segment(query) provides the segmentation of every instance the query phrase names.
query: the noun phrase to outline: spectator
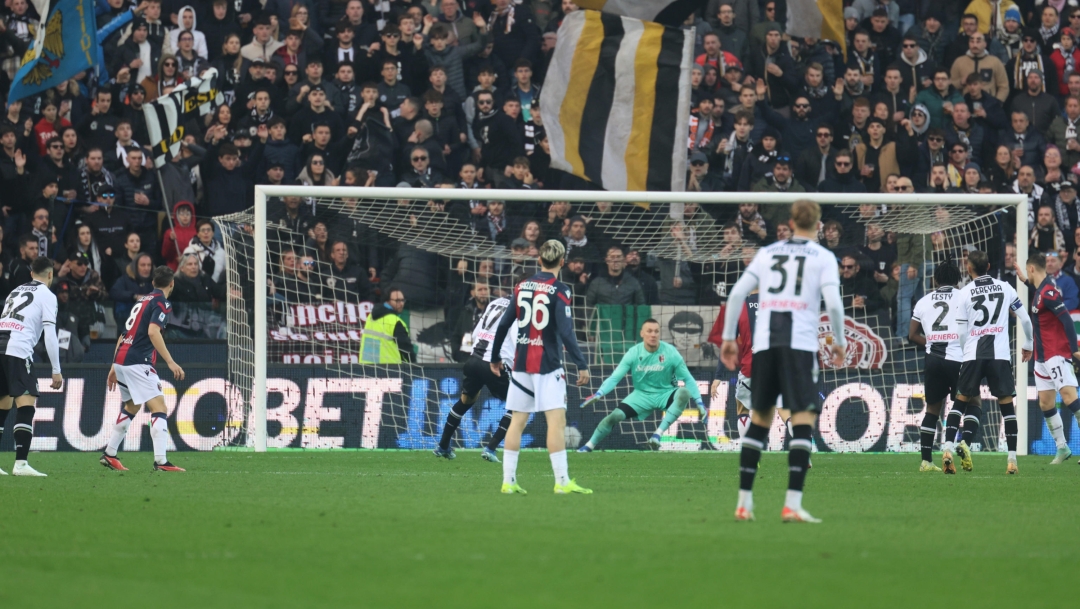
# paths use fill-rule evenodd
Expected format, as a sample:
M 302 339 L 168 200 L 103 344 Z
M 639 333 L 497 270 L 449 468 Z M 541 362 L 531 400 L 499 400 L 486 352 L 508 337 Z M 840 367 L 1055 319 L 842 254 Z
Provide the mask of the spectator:
M 134 232 L 130 232 L 127 236 L 124 243 L 124 250 L 112 258 L 116 268 L 115 271 L 117 276 L 123 275 L 126 271 L 128 267 L 142 251 L 141 243 L 141 239 L 138 233 Z
M 178 201 L 173 208 L 173 220 L 171 228 L 165 231 L 161 254 L 166 264 L 171 268 L 175 268 L 181 253 L 185 250 L 196 235 L 196 229 L 194 224 L 195 210 L 194 205 L 187 201 Z
M 1063 262 L 1066 255 L 1065 250 L 1057 251 L 1046 252 L 1047 268 L 1046 267 L 1047 275 L 1053 278 L 1058 287 L 1061 291 L 1066 309 L 1070 311 L 1076 310 L 1080 305 L 1080 291 L 1074 279 L 1062 271 Z
M 1010 145 L 1016 162 L 1021 166 L 1029 165 L 1033 166 L 1037 165 L 1045 150 L 1046 141 L 1040 131 L 1030 123 L 1030 117 L 1025 113 L 1019 110 L 1014 110 L 1011 114 L 1011 121 L 1010 128 L 1002 131 L 998 137 L 999 143 Z
M 868 120 L 867 132 L 869 137 L 866 142 L 858 144 L 855 148 L 856 161 L 863 184 L 868 192 L 881 192 L 885 184 L 886 177 L 891 174 L 900 174 L 900 169 L 896 155 L 896 144 L 885 140 L 886 127 L 883 121 L 875 116 Z
M 524 146 L 514 120 L 508 116 L 501 110 L 494 107 L 495 99 L 493 93 L 482 91 L 476 95 L 477 115 L 472 126 L 475 139 L 482 147 L 474 153 L 485 170 L 485 175 L 499 183 L 505 176 L 505 169 L 512 165 L 513 159 L 524 154 Z
M 180 259 L 175 277 L 175 286 L 170 298 L 171 302 L 178 303 L 209 304 L 215 301 L 222 301 L 225 297 L 225 287 L 215 282 L 206 274 L 201 269 L 198 256 L 193 254 L 186 254 Z
M 999 145 L 996 150 L 994 160 L 987 169 L 987 178 L 994 186 L 995 192 L 1002 193 L 1012 192 L 1012 183 L 1016 180 L 1018 166 L 1012 152 L 1011 146 L 1003 145 Z
M 955 28 L 951 31 L 944 27 L 946 19 L 942 7 L 931 5 L 924 18 L 923 23 L 914 25 L 909 32 L 919 44 L 919 48 L 934 62 L 935 67 L 944 63 L 946 58 L 946 50 L 950 46 L 955 35 Z M 920 91 L 930 86 L 931 82 L 924 82 L 920 76 L 918 86 Z M 905 88 L 910 84 L 905 81 Z M 929 76 L 932 81 L 932 72 Z
M 625 255 L 626 263 L 625 273 L 635 278 L 641 285 L 645 298 L 646 304 L 652 305 L 659 304 L 659 295 L 657 283 L 655 276 L 646 268 L 642 265 L 641 254 L 638 249 L 632 248 L 627 250 Z
M 900 90 L 908 96 L 913 86 L 917 93 L 931 86 L 933 76 L 937 63 L 925 49 L 921 48 L 918 34 L 913 30 L 904 35 L 897 65 L 901 75 Z
M 1032 227 L 1029 240 L 1029 247 L 1044 253 L 1053 252 L 1065 249 L 1066 245 L 1064 238 L 1054 219 L 1054 210 L 1050 205 L 1037 208 L 1035 225 Z
M 257 141 L 246 160 L 241 161 L 239 151 L 234 144 L 227 142 L 221 143 L 225 131 L 221 129 L 215 133 L 212 129 L 208 134 L 213 142 L 200 166 L 201 175 L 205 185 L 207 210 L 210 215 L 215 216 L 238 212 L 250 208 L 253 202 L 253 192 L 256 168 L 261 161 L 262 143 Z
M 1060 114 L 1060 108 L 1056 98 L 1046 92 L 1042 70 L 1030 70 L 1026 78 L 1026 89 L 1022 92 L 1015 95 L 1008 106 L 1013 113 L 1022 112 L 1027 115 L 1032 126 L 1040 133 L 1046 132 L 1055 118 Z
M 406 324 L 400 317 L 406 304 L 405 293 L 400 289 L 394 288 L 389 290 L 387 301 L 374 307 L 365 322 L 360 354 L 360 362 L 364 364 L 378 363 L 382 364 L 409 363 L 413 361 L 413 347 Z
M 298 258 L 293 249 L 284 249 L 281 254 L 280 269 L 280 275 L 273 278 L 273 287 L 274 297 L 289 304 L 310 304 L 319 302 L 321 298 L 321 292 L 317 285 L 313 285 L 309 280 L 309 274 L 315 263 L 310 257 Z
M 951 72 L 952 84 L 957 90 L 965 87 L 967 77 L 974 73 L 979 74 L 984 82 L 988 83 L 988 91 L 1003 103 L 1007 100 L 1009 92 L 1009 82 L 1005 68 L 1001 60 L 988 52 L 986 35 L 980 31 L 969 35 L 967 53 L 957 58 L 952 65 Z
M 719 4 L 716 14 L 717 20 L 711 25 L 724 52 L 732 55 L 740 62 L 747 56 L 748 46 L 748 39 L 747 34 L 751 25 L 757 22 L 758 7 L 756 2 L 748 2 L 744 0 L 727 0 Z M 740 5 L 748 14 L 736 14 L 736 5 Z M 710 2 L 710 7 L 714 4 Z
M 915 99 L 915 105 L 922 104 L 927 108 L 930 114 L 930 126 L 939 129 L 944 128 L 946 115 L 951 113 L 953 104 L 963 100 L 962 95 L 954 89 L 951 83 L 949 71 L 941 66 L 934 71 L 933 85 L 921 91 Z
M 102 183 L 97 183 L 92 190 L 96 205 L 85 207 L 80 219 L 93 230 L 95 239 L 102 252 L 107 259 L 123 251 L 126 236 L 131 230 L 131 224 L 127 212 L 116 207 L 116 193 L 112 186 Z M 93 268 L 100 271 L 108 268 L 111 276 L 112 264 L 99 266 L 95 264 Z
M 599 249 L 596 244 L 591 242 L 586 230 L 588 225 L 587 219 L 579 215 L 570 219 L 568 232 L 563 239 L 566 245 L 567 255 L 573 255 L 576 257 L 580 257 L 590 264 L 599 262 L 601 258 Z
M 1080 98 L 1070 95 L 1065 100 L 1065 110 L 1064 115 L 1055 117 L 1049 128 L 1046 138 L 1060 149 L 1064 166 L 1071 168 L 1080 162 L 1080 145 L 1077 141 L 1077 131 L 1080 126 Z
M 860 254 L 865 257 L 872 263 L 872 267 L 867 269 L 871 271 L 875 282 L 882 288 L 890 280 L 889 269 L 897 261 L 897 252 L 896 245 L 885 242 L 886 235 L 880 223 L 876 222 L 866 223 L 865 236 L 865 244 L 859 247 Z
M 19 248 L 19 257 L 13 260 L 10 265 L 5 266 L 5 270 L 9 276 L 8 286 L 13 288 L 31 281 L 31 263 L 39 257 L 39 247 L 38 240 L 34 235 L 26 234 L 19 238 L 18 244 Z
M 163 211 L 160 188 L 155 169 L 144 166 L 144 152 L 142 148 L 130 147 L 127 151 L 128 166 L 120 169 L 115 181 L 118 205 L 124 206 L 132 230 L 138 232 L 141 243 L 145 245 L 145 251 L 152 252 L 157 251 L 158 213 Z
M 626 260 L 623 248 L 619 246 L 612 246 L 607 251 L 605 260 L 608 273 L 599 275 L 590 282 L 586 296 L 586 302 L 589 307 L 594 307 L 598 305 L 643 305 L 647 303 L 642 286 L 635 277 L 625 271 L 626 267 Z
M 349 245 L 343 241 L 335 241 L 330 246 L 330 262 L 328 266 L 328 273 L 324 275 L 323 300 L 329 300 L 358 303 L 372 300 L 373 296 L 372 286 L 368 279 L 368 274 L 367 270 L 349 261 Z
M 764 131 L 758 144 L 754 146 L 753 154 L 748 156 L 742 167 L 737 191 L 748 191 L 754 185 L 771 173 L 776 160 L 779 155 L 779 134 L 773 127 L 767 127 Z
M 454 361 L 463 362 L 469 359 L 473 352 L 475 340 L 471 333 L 483 314 L 490 300 L 490 287 L 484 283 L 474 283 L 470 291 L 470 300 L 464 306 L 452 313 L 454 321 L 451 338 L 451 346 L 454 350 L 453 355 Z
M 832 173 L 837 153 L 832 149 L 833 135 L 832 127 L 822 124 L 815 129 L 815 145 L 805 149 L 797 158 L 794 172 L 795 178 L 806 186 L 813 189 L 819 189 Z
M 69 279 L 73 284 L 73 300 L 88 303 L 102 302 L 108 299 L 109 295 L 98 273 L 88 267 L 88 261 L 86 257 L 80 254 L 74 254 L 69 256 L 67 261 L 60 269 L 57 277 Z
M 498 57 L 505 66 L 513 65 L 519 59 L 525 59 L 534 62 L 538 59 L 540 46 L 540 32 L 528 7 L 521 4 L 515 4 L 510 0 L 493 0 L 487 28 L 491 33 L 493 46 L 492 54 Z
M 111 256 L 104 254 L 96 241 L 94 233 L 90 226 L 78 220 L 74 227 L 74 237 L 71 246 L 67 248 L 66 257 L 62 254 L 54 256 L 59 259 L 66 259 L 72 255 L 82 255 L 87 262 L 91 270 L 97 271 L 101 275 L 104 285 L 110 285 L 121 274 L 116 267 Z
M 764 177 L 753 186 L 752 191 L 757 192 L 790 192 L 794 193 L 807 191 L 806 187 L 797 181 L 792 174 L 792 166 L 790 157 L 785 154 L 777 155 L 771 174 Z M 789 208 L 781 205 L 771 205 L 760 211 L 771 224 L 786 223 L 789 217 Z
M 794 62 L 782 43 L 780 27 L 768 27 L 765 36 L 764 45 L 755 51 L 751 51 L 746 62 L 746 72 L 756 79 L 764 79 L 766 83 L 766 98 L 770 106 L 775 109 L 785 108 L 791 104 L 798 84 Z
M 859 319 L 864 319 L 877 313 L 885 306 L 878 287 L 873 280 L 861 274 L 861 268 L 855 256 L 845 254 L 840 261 L 841 290 L 846 313 Z
M 954 105 L 952 115 L 945 128 L 946 144 L 951 146 L 957 143 L 964 145 L 967 150 L 968 159 L 981 164 L 983 159 L 985 139 L 982 127 L 972 121 L 972 116 L 967 102 L 959 102 Z
M 691 154 L 689 158 L 690 169 L 687 188 L 688 191 L 701 192 L 721 192 L 725 190 L 723 180 L 721 176 L 715 173 L 709 173 L 709 167 L 708 158 L 705 153 L 698 151 Z
M 226 252 L 224 247 L 215 237 L 213 224 L 210 220 L 202 219 L 197 222 L 195 236 L 190 241 L 189 245 L 183 250 L 183 254 L 189 254 L 194 255 L 198 258 L 202 271 L 215 282 L 220 282 L 226 267 Z
M 47 208 L 41 207 L 35 209 L 31 216 L 31 229 L 30 233 L 38 242 L 38 254 L 55 258 L 63 254 L 57 252 L 57 239 L 55 226 L 53 226 L 50 220 L 50 215 Z
M 152 279 L 153 265 L 152 258 L 147 254 L 136 254 L 135 258 L 131 261 L 110 289 L 110 296 L 114 304 L 114 316 L 117 321 L 127 319 L 136 301 L 143 296 L 153 291 Z
M 104 184 L 110 186 L 115 182 L 112 175 L 104 166 L 104 158 L 101 148 L 94 147 L 88 150 L 85 156 L 85 163 L 80 173 L 77 198 L 82 202 L 89 202 L 94 200 L 93 187 L 98 184 Z M 82 211 L 89 211 L 88 206 L 84 205 Z
M 269 14 L 264 13 L 254 20 L 253 39 L 241 49 L 241 55 L 252 62 L 259 60 L 269 63 L 277 50 L 285 45 L 272 37 L 272 27 Z
M 830 177 L 820 183 L 819 188 L 820 192 L 853 193 L 859 193 L 866 192 L 866 188 L 857 173 L 853 171 L 854 165 L 854 158 L 848 150 L 840 150 L 835 154 Z

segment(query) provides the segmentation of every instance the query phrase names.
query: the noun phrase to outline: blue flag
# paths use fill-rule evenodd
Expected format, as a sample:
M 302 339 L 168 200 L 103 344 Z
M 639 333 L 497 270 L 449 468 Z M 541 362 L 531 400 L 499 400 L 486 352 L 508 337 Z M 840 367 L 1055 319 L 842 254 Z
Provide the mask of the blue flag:
M 93 0 L 53 0 L 47 15 L 38 25 L 35 38 L 24 56 L 23 61 L 13 80 L 8 101 L 19 100 L 51 88 L 94 65 L 98 56 L 98 43 L 96 33 L 95 9 Z

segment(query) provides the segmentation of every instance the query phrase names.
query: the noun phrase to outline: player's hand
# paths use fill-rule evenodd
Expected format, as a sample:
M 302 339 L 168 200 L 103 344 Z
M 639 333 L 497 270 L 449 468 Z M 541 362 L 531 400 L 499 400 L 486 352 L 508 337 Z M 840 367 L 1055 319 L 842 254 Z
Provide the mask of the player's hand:
M 701 424 L 707 426 L 708 422 L 709 414 L 708 408 L 704 404 L 703 400 L 697 400 L 697 405 L 699 412 L 699 419 Z
M 1027 349 L 1023 349 L 1022 352 L 1022 362 L 1026 362 L 1030 361 L 1032 354 L 1032 350 Z
M 111 392 L 115 390 L 117 386 L 117 379 L 114 368 L 111 366 L 109 372 L 107 376 L 107 390 Z
M 58 373 L 52 375 L 52 379 L 51 386 L 52 389 L 57 390 L 61 389 L 63 383 L 63 379 L 62 374 Z
M 728 370 L 735 370 L 737 366 L 738 352 L 738 346 L 734 340 L 724 340 L 721 346 L 721 359 L 723 363 Z
M 182 367 L 180 367 L 176 362 L 170 362 L 168 365 L 170 370 L 174 376 L 175 380 L 182 381 L 185 377 L 185 373 Z
M 840 368 L 844 366 L 846 354 L 846 350 L 844 346 L 835 343 L 830 347 L 833 355 L 833 366 L 836 368 Z
M 585 408 L 585 407 L 598 401 L 602 396 L 598 393 L 594 393 L 586 398 L 580 405 L 580 408 Z
M 590 380 L 590 372 L 586 369 L 582 369 L 578 371 L 577 380 L 575 384 L 580 387 L 586 385 Z
M 500 377 L 502 369 L 501 362 L 494 362 L 494 361 L 489 364 L 491 371 L 495 376 Z

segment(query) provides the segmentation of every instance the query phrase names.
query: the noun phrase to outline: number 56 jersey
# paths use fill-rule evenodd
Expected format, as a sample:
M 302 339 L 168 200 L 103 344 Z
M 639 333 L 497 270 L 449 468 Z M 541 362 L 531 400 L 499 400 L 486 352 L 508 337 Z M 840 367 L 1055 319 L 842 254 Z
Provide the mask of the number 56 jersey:
M 786 347 L 794 350 L 816 352 L 818 348 L 818 332 L 823 286 L 840 286 L 838 267 L 835 255 L 815 242 L 797 238 L 775 243 L 759 250 L 746 272 L 756 278 L 759 291 L 759 304 L 754 332 L 753 349 L 755 353 L 774 347 Z
M 145 364 L 153 366 L 156 362 L 156 351 L 149 337 L 149 325 L 156 325 L 164 329 L 167 325 L 168 319 L 171 312 L 171 305 L 160 290 L 154 289 L 151 293 L 142 297 L 137 301 L 125 323 L 122 338 L 114 360 L 115 364 L 126 366 Z
M 1008 319 L 1011 311 L 1016 311 L 1024 307 L 1013 288 L 1008 283 L 986 276 L 981 276 L 959 290 L 959 310 L 957 318 L 962 328 L 966 328 L 963 361 L 984 360 L 992 359 L 1008 361 L 1012 360 L 1008 327 Z

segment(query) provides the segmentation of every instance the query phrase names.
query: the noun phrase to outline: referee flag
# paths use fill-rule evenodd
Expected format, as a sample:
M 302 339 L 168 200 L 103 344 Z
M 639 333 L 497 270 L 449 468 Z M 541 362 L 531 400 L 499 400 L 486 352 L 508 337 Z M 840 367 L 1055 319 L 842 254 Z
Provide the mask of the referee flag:
M 610 14 L 655 22 L 674 27 L 680 26 L 690 14 L 706 5 L 706 0 L 582 0 L 574 3 L 581 8 L 602 11 Z
M 558 41 L 540 98 L 551 150 L 551 166 L 588 180 L 607 190 L 684 191 L 685 187 L 690 91 L 689 75 L 694 41 L 692 32 L 590 10 L 574 11 L 565 17 L 558 32 Z

